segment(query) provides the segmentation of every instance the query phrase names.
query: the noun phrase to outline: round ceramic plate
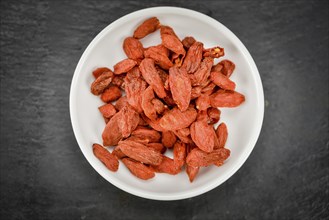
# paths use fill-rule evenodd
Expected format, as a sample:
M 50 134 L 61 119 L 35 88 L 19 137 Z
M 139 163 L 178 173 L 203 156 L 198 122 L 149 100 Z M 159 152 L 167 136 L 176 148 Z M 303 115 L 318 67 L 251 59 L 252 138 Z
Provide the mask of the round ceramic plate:
M 136 11 L 117 20 L 108 26 L 95 37 L 84 52 L 76 68 L 72 81 L 70 95 L 70 110 L 71 120 L 75 136 L 83 154 L 95 170 L 108 181 L 119 188 L 134 195 L 155 200 L 175 200 L 193 197 L 213 189 L 221 184 L 233 175 L 242 165 L 248 157 L 255 145 L 261 129 L 264 111 L 264 100 L 262 84 L 257 68 L 250 54 L 238 38 L 226 27 L 212 18 L 198 12 L 186 9 L 173 7 L 156 7 Z M 230 59 L 236 64 L 236 68 L 231 78 L 237 85 L 236 90 L 245 95 L 247 101 L 237 108 L 221 108 L 221 121 L 227 124 L 229 135 L 226 146 L 231 151 L 231 155 L 222 167 L 213 166 L 201 169 L 194 182 L 190 183 L 185 171 L 175 176 L 164 174 L 156 174 L 155 178 L 147 181 L 141 180 L 132 175 L 121 162 L 117 172 L 110 172 L 92 153 L 92 143 L 102 143 L 102 132 L 106 124 L 97 108 L 103 104 L 99 97 L 92 95 L 90 91 L 90 86 L 94 79 L 91 72 L 96 68 L 105 66 L 112 68 L 114 64 L 126 57 L 122 48 L 123 41 L 127 36 L 132 36 L 135 29 L 144 20 L 154 16 L 158 17 L 162 24 L 171 26 L 182 40 L 186 36 L 192 36 L 199 41 L 203 42 L 205 48 L 219 45 L 225 48 L 225 57 L 214 61 L 217 62 L 223 59 Z M 161 43 L 159 30 L 141 40 L 145 47 Z

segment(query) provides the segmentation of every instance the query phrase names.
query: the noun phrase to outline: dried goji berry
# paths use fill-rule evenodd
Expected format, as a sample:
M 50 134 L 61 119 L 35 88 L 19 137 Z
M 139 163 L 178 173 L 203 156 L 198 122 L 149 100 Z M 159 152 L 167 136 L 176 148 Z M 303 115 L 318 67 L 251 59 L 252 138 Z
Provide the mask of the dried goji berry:
M 172 131 L 163 131 L 162 133 L 162 137 L 161 141 L 164 146 L 168 148 L 172 148 L 174 145 L 177 139 L 175 135 Z
M 144 57 L 144 49 L 142 44 L 139 40 L 132 37 L 128 37 L 124 40 L 123 45 L 123 49 L 127 56 L 127 57 L 136 61 L 142 60 Z
M 118 170 L 119 164 L 119 162 L 117 158 L 102 146 L 98 144 L 93 144 L 93 152 L 96 157 L 110 170 L 114 172 Z
M 179 167 L 180 168 L 185 164 L 186 152 L 186 147 L 185 143 L 180 142 L 176 142 L 174 146 L 173 152 L 174 156 L 174 162 L 175 166 Z
M 175 36 L 177 39 L 178 37 L 172 28 L 168 26 L 162 25 L 160 29 L 160 35 L 162 35 L 166 34 Z
M 155 97 L 153 90 L 151 86 L 149 86 L 142 94 L 142 105 L 141 105 L 145 115 L 152 120 L 156 120 L 157 118 L 157 114 L 156 109 L 155 109 L 153 104 L 152 101 Z
M 232 61 L 228 60 L 224 60 L 219 63 L 220 64 L 222 65 L 221 73 L 222 73 L 228 77 L 230 77 L 232 74 L 235 68 L 235 64 Z
M 181 170 L 181 168 L 175 165 L 175 164 L 174 160 L 165 156 L 164 155 L 162 161 L 159 165 L 153 166 L 152 167 L 154 168 L 155 172 L 161 173 L 165 173 L 169 174 L 174 175 L 178 174 Z
M 108 119 L 112 117 L 116 112 L 116 110 L 114 106 L 110 103 L 103 105 L 99 107 L 99 111 L 100 111 L 104 118 L 108 118 Z
M 115 108 L 119 111 L 125 106 L 128 104 L 127 96 L 123 96 L 121 97 L 117 100 L 115 104 Z
M 226 76 L 219 72 L 211 72 L 211 78 L 212 82 L 223 89 L 228 90 L 235 90 L 235 83 L 232 81 Z
M 188 127 L 192 122 L 196 120 L 197 113 L 195 109 L 191 107 L 189 107 L 186 111 L 182 112 L 177 108 L 175 108 L 169 111 L 163 115 L 159 122 L 161 127 L 166 130 L 177 130 Z
M 137 127 L 139 122 L 139 115 L 129 104 L 120 110 L 121 114 L 121 118 L 118 123 L 119 123 L 119 127 L 124 138 L 129 136 Z
M 172 68 L 173 64 L 168 57 L 169 52 L 167 48 L 162 45 L 157 45 L 159 46 L 154 46 L 150 47 L 144 51 L 144 56 L 147 58 L 152 58 L 155 62 L 158 65 L 162 68 L 168 70 L 171 66 Z
M 195 42 L 189 49 L 187 53 L 183 63 L 182 66 L 183 67 L 187 70 L 188 73 L 194 73 L 198 68 L 201 62 L 202 57 L 203 45 L 203 44 L 199 42 Z
M 122 117 L 122 114 L 123 113 L 119 112 L 115 114 L 106 125 L 106 126 L 102 134 L 103 141 L 103 145 L 108 146 L 112 146 L 117 145 L 120 140 L 122 139 L 122 135 L 121 130 L 119 126 L 119 121 L 120 121 Z
M 120 74 L 125 73 L 132 69 L 137 63 L 135 60 L 129 59 L 125 59 L 121 61 L 114 65 L 114 73 L 116 74 Z
M 134 38 L 140 39 L 151 33 L 155 31 L 159 28 L 160 28 L 160 24 L 159 20 L 155 17 L 151 17 L 143 22 L 143 23 L 138 26 L 134 32 Z
M 217 128 L 216 130 L 216 134 L 219 142 L 218 144 L 218 148 L 222 148 L 225 147 L 226 142 L 227 140 L 228 134 L 227 127 L 225 123 L 221 123 Z
M 192 85 L 195 86 L 199 85 L 203 87 L 207 85 L 208 79 L 210 75 L 211 70 L 213 63 L 213 58 L 209 57 L 205 57 L 207 58 L 204 58 L 199 67 L 193 75 Z
M 99 95 L 108 87 L 112 80 L 114 75 L 113 76 L 113 72 L 110 71 L 102 73 L 98 78 L 94 79 L 96 80 L 92 83 L 91 88 L 91 90 L 92 94 L 97 95 Z
M 155 67 L 154 60 L 149 58 L 145 58 L 141 63 L 139 67 L 142 74 L 142 75 L 148 84 L 150 84 L 153 88 L 156 94 L 161 98 L 165 97 L 166 95 L 166 93 L 164 89 L 164 86 L 160 77 Z
M 197 121 L 193 123 L 190 127 L 191 137 L 195 144 L 202 150 L 206 152 L 210 152 L 213 150 L 214 146 L 214 137 L 213 128 L 210 124 L 209 126 L 205 120 L 201 120 L 203 121 Z
M 186 53 L 182 43 L 181 42 L 177 36 L 172 29 L 172 33 L 169 33 L 167 30 L 166 32 L 162 30 L 160 33 L 161 34 L 162 44 L 167 48 L 175 53 L 184 57 Z M 162 25 L 161 29 L 165 28 Z
M 209 95 L 201 94 L 196 100 L 196 108 L 199 110 L 207 110 L 210 106 L 210 99 Z
M 159 132 L 153 129 L 147 128 L 148 127 L 143 127 L 139 126 L 132 132 L 132 136 L 135 136 L 148 141 L 149 142 L 159 142 L 161 138 L 161 136 Z
M 245 101 L 245 96 L 235 91 L 221 90 L 219 90 L 211 95 L 210 98 L 210 102 L 212 107 L 236 107 L 238 106 Z
M 207 109 L 208 119 L 208 123 L 210 124 L 214 124 L 218 122 L 219 121 L 221 112 L 219 112 L 221 111 L 217 108 L 212 107 Z
M 185 111 L 189 106 L 191 94 L 191 89 L 192 89 L 190 80 L 188 75 L 185 69 L 174 66 L 170 68 L 169 73 L 169 84 L 173 98 L 178 107 L 181 111 Z
M 225 49 L 218 46 L 215 47 L 206 49 L 203 52 L 203 56 L 206 57 L 218 58 L 223 56 L 225 55 L 224 50 Z
M 187 49 L 189 49 L 196 41 L 193 37 L 189 36 L 188 36 L 186 37 L 182 40 L 182 42 L 183 46 Z
M 101 95 L 101 99 L 102 101 L 107 103 L 110 102 L 114 101 L 120 98 L 121 96 L 121 90 L 116 86 L 110 86 L 109 88 L 105 89 L 103 93 Z
M 93 72 L 94 77 L 97 78 L 102 74 L 105 72 L 112 72 L 109 68 L 105 67 L 102 67 L 95 69 Z
M 189 166 L 196 167 L 202 167 L 209 166 L 216 163 L 217 164 L 223 164 L 226 159 L 230 156 L 230 150 L 223 148 L 216 149 L 209 153 L 203 151 L 197 148 L 195 148 L 187 155 L 186 162 Z
M 124 80 L 125 84 L 125 89 L 128 103 L 133 107 L 140 113 L 144 111 L 143 110 L 141 106 L 142 100 L 142 94 L 146 88 L 147 86 L 146 82 L 139 76 L 138 76 L 140 73 L 138 68 L 133 68 L 127 75 Z
M 189 178 L 190 182 L 193 182 L 198 173 L 200 168 L 198 167 L 194 167 L 187 165 L 186 167 L 186 171 Z
M 141 179 L 146 180 L 153 178 L 155 175 L 154 171 L 147 166 L 141 163 L 130 158 L 123 158 L 122 161 L 132 174 L 137 177 Z
M 161 163 L 162 159 L 162 154 L 159 152 L 153 149 L 135 141 L 126 140 L 124 141 L 119 142 L 119 147 L 124 154 L 131 158 L 144 163 L 147 164 L 158 165 Z

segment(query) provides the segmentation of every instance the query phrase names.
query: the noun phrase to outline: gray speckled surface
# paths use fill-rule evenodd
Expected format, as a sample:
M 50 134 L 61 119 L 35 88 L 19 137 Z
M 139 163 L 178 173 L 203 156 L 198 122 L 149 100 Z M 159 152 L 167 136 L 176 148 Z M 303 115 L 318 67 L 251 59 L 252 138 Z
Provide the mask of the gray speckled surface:
M 1 155 L 0 159 L 1 169 L 0 219 L 7 219 L 175 219 L 328 219 L 329 204 L 328 93 L 328 1 L 296 1 L 186 1 L 179 3 L 168 1 L 55 1 L 16 1 L 2 0 L 0 4 L 1 32 L 0 62 L 1 66 Z M 259 69 L 263 83 L 266 101 L 265 117 L 262 132 L 254 150 L 245 164 L 233 177 L 217 188 L 201 196 L 180 201 L 164 202 L 142 199 L 124 192 L 110 184 L 93 170 L 80 151 L 71 129 L 68 104 L 71 79 L 76 65 L 83 51 L 96 34 L 113 21 L 126 14 L 142 8 L 160 5 L 173 5 L 193 9 L 209 15 L 224 24 L 238 36 L 250 51 Z

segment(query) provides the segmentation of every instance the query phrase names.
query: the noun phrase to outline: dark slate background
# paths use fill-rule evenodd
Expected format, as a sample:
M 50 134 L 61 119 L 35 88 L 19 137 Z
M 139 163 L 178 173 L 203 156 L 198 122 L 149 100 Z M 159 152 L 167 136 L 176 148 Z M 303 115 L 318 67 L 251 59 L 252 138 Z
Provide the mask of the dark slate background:
M 0 205 L 1 219 L 159 219 L 328 219 L 329 203 L 328 97 L 328 0 L 264 1 L 204 1 L 182 1 L 178 3 L 158 0 L 140 1 L 33 1 L 1 0 L 1 47 L 0 51 L 1 75 L 1 200 Z M 82 154 L 76 141 L 71 127 L 69 113 L 69 89 L 75 67 L 84 50 L 92 39 L 110 23 L 128 13 L 147 7 L 165 5 L 181 6 L 199 11 L 220 21 L 235 33 L 247 47 L 255 60 L 262 78 L 266 102 L 264 124 L 257 144 L 249 159 L 235 175 L 219 187 L 201 196 L 180 201 L 164 202 L 139 198 L 122 191 L 109 183 L 94 171 Z

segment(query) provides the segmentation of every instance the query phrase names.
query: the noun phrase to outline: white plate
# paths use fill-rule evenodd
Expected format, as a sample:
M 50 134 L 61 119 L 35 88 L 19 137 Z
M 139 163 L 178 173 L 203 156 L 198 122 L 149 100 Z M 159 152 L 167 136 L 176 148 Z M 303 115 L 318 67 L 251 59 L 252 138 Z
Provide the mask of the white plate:
M 251 56 L 243 44 L 232 32 L 219 22 L 201 13 L 186 9 L 174 7 L 155 7 L 137 11 L 120 18 L 108 26 L 95 37 L 84 52 L 76 68 L 72 81 L 70 95 L 70 112 L 72 125 L 76 139 L 85 157 L 97 172 L 112 184 L 125 191 L 140 197 L 158 200 L 177 200 L 196 196 L 206 192 L 218 186 L 232 176 L 242 165 L 248 157 L 255 145 L 261 129 L 264 111 L 264 98 L 261 80 L 256 66 Z M 237 85 L 236 90 L 246 96 L 246 102 L 237 108 L 222 108 L 221 121 L 227 124 L 229 135 L 226 147 L 231 150 L 231 155 L 222 167 L 213 166 L 201 169 L 194 182 L 190 183 L 185 172 L 173 176 L 166 174 L 157 174 L 155 178 L 145 181 L 139 179 L 130 174 L 126 167 L 121 163 L 118 172 L 112 173 L 92 154 L 92 143 L 102 143 L 101 135 L 105 125 L 102 117 L 97 108 L 102 105 L 100 98 L 91 94 L 90 86 L 94 79 L 91 73 L 95 68 L 105 66 L 112 68 L 114 64 L 126 57 L 122 48 L 123 39 L 132 35 L 134 30 L 142 21 L 153 16 L 158 17 L 161 23 L 172 27 L 181 39 L 186 36 L 193 36 L 199 41 L 203 42 L 205 47 L 212 47 L 218 45 L 225 48 L 225 59 L 230 59 L 236 64 L 236 68 L 231 78 Z M 157 32 L 141 40 L 145 47 L 160 43 L 159 30 Z

